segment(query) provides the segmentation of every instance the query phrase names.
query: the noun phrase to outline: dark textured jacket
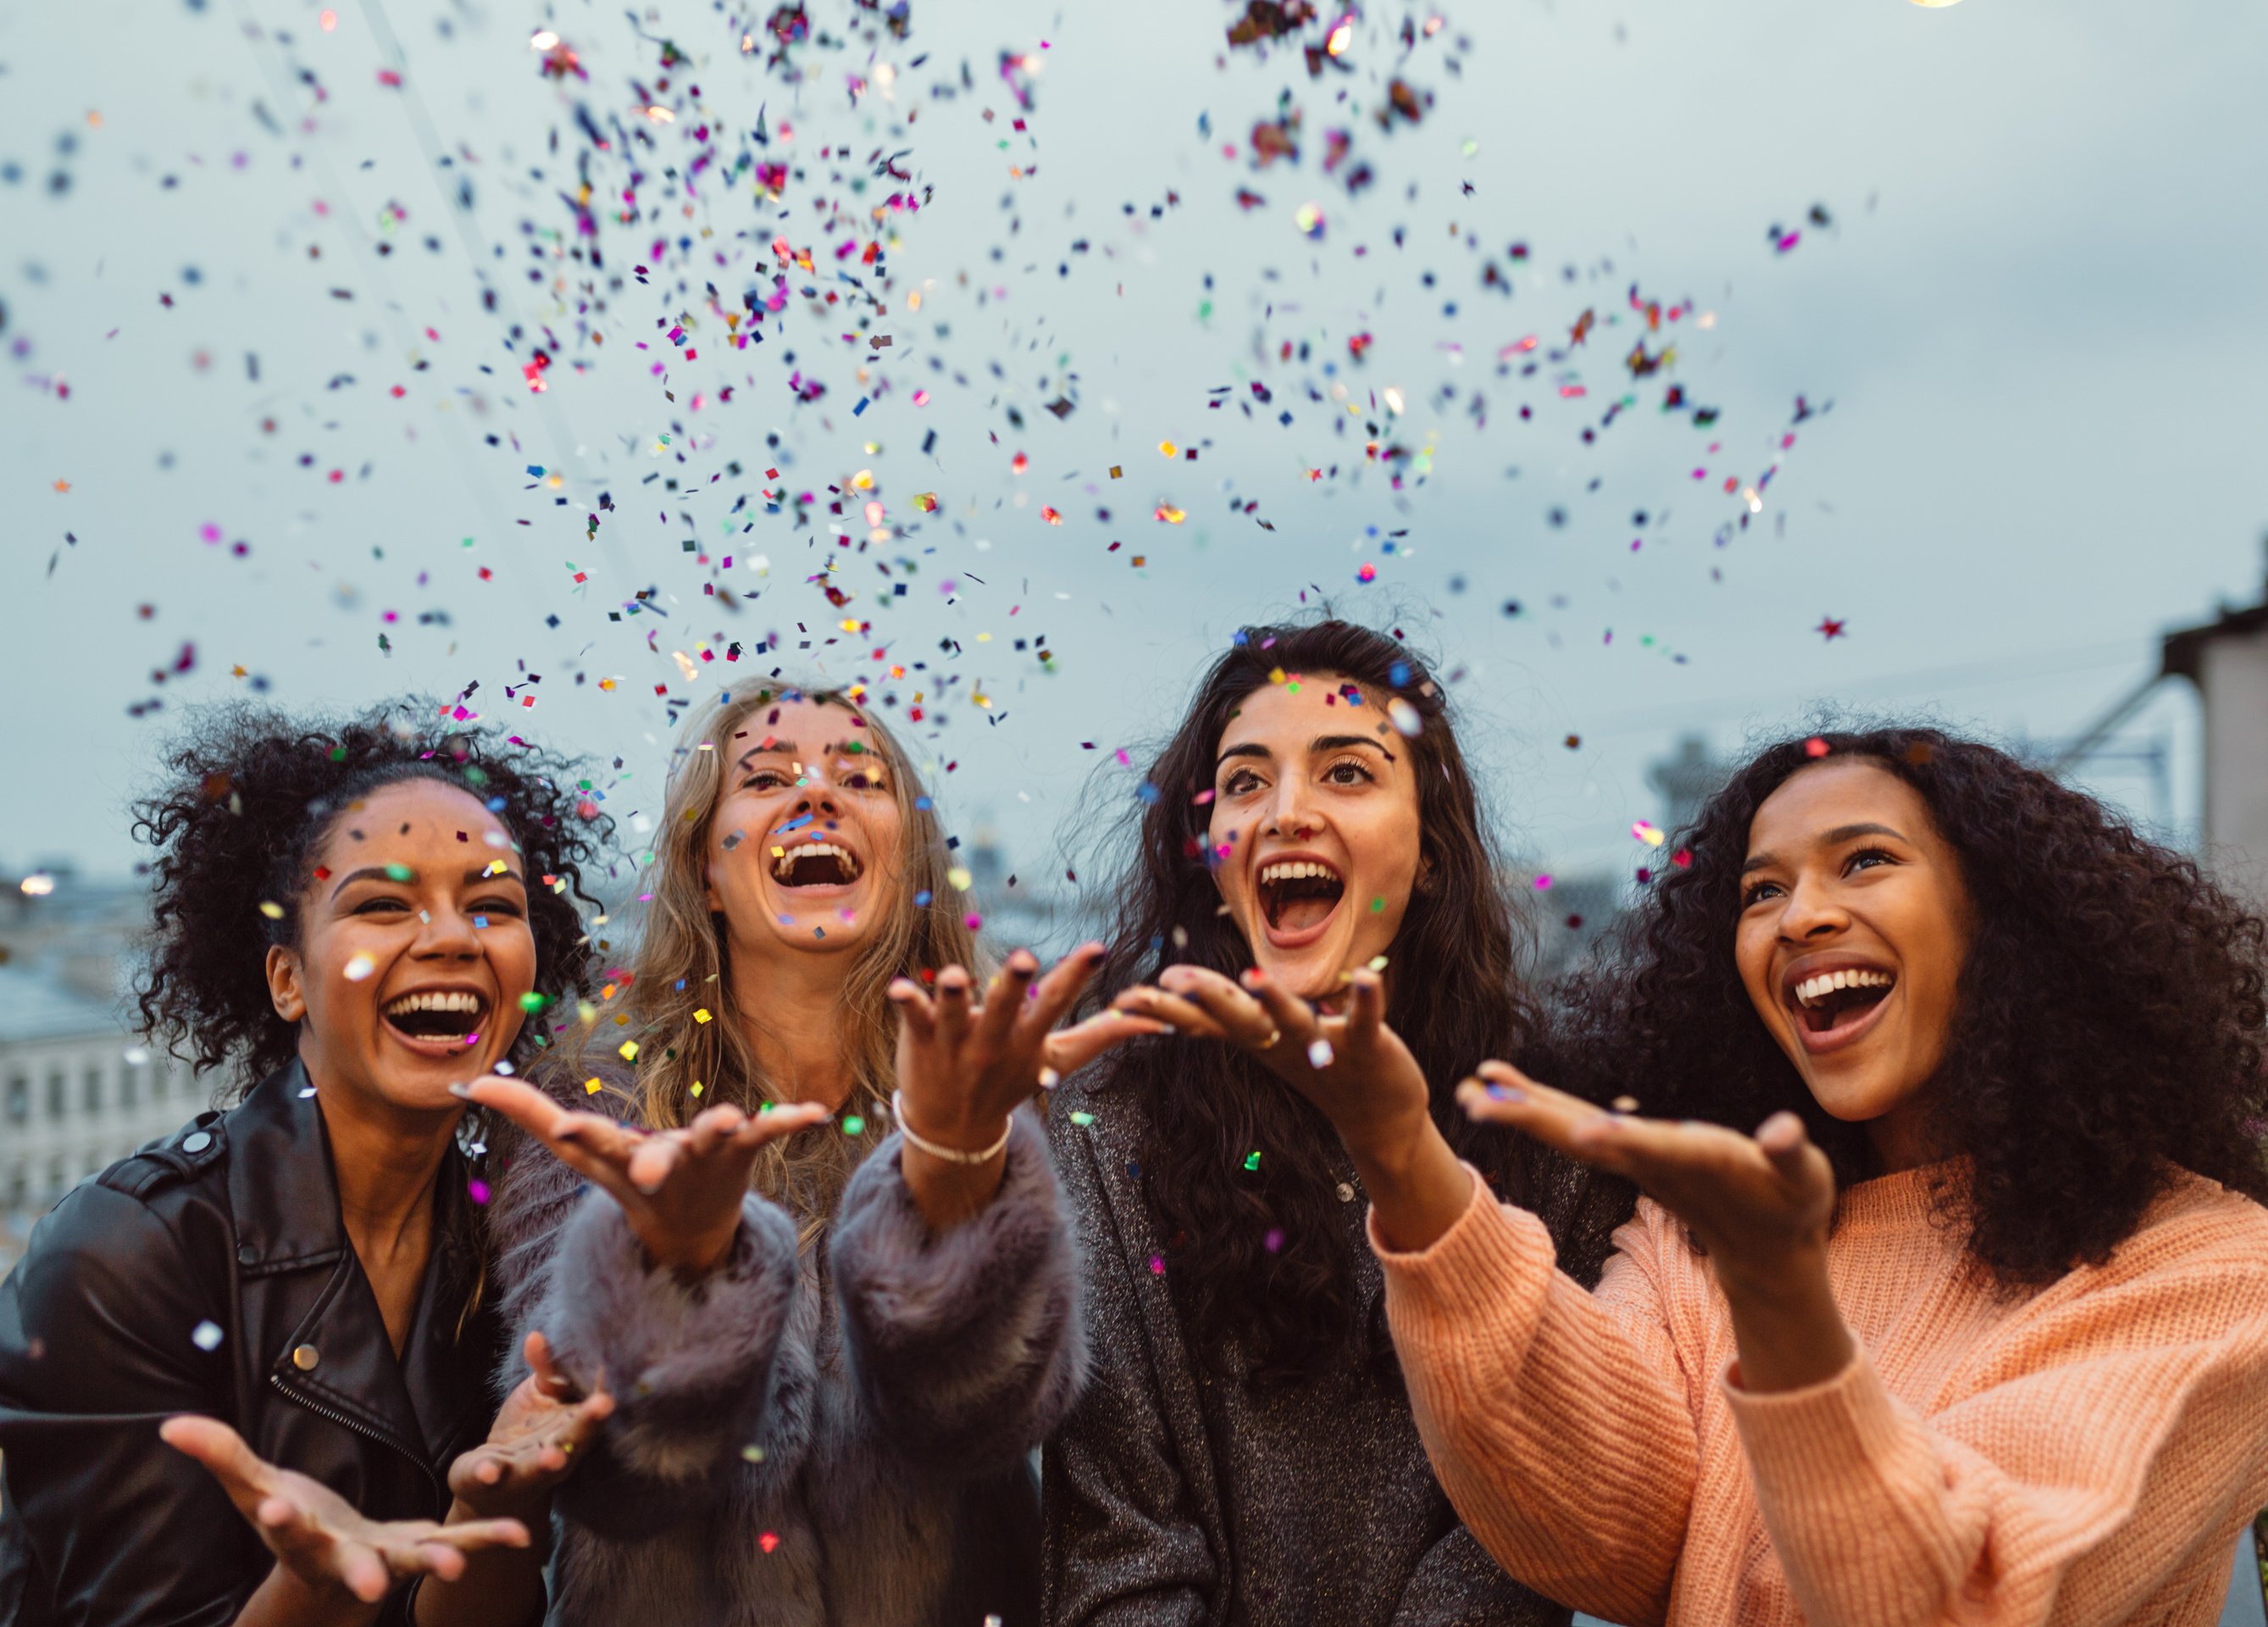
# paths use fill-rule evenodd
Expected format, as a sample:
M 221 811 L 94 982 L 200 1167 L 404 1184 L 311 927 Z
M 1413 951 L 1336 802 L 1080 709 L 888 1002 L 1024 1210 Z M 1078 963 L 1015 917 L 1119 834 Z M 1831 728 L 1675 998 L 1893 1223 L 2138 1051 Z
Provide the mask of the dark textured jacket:
M 1564 1627 L 1571 1614 L 1509 1579 L 1459 1522 L 1425 1457 L 1384 1322 L 1381 1272 L 1362 1229 L 1367 1208 L 1343 1153 L 1339 1190 L 1355 1268 L 1356 1350 L 1346 1364 L 1301 1383 L 1248 1386 L 1234 1349 L 1218 1363 L 1189 1344 L 1138 1169 L 1147 1126 L 1132 1091 L 1112 1092 L 1104 1063 L 1056 1092 L 1049 1121 L 1064 1187 L 1083 1247 L 1093 1375 L 1087 1391 L 1044 1455 L 1047 1622 L 1058 1627 Z
M 463 1314 L 477 1271 L 439 1233 L 404 1351 L 397 1361 L 375 1297 L 343 1231 L 327 1130 L 298 1062 L 265 1079 L 232 1111 L 209 1114 L 76 1188 L 34 1229 L 28 1251 L 0 1290 L 0 1461 L 7 1507 L 0 1520 L 0 1623 L 16 1627 L 203 1627 L 230 1623 L 273 1566 L 267 1549 L 205 1469 L 158 1439 L 158 1425 L 175 1413 L 199 1412 L 229 1423 L 262 1458 L 314 1477 L 374 1519 L 442 1518 L 448 1463 L 484 1438 L 494 1411 L 488 1382 L 499 1355 L 494 1316 Z M 439 1176 L 437 1204 L 463 1203 L 468 1171 L 453 1147 Z M 406 1622 L 406 1590 L 396 1590 L 380 1621 Z
M 586 1383 L 603 1371 L 619 1409 L 558 1495 L 551 1623 L 574 1627 L 652 1622 L 688 1627 L 977 1627 L 990 1615 L 1017 1627 L 1038 1623 L 1038 1499 L 1028 1458 L 1076 1397 L 1085 1365 L 1074 1256 L 1042 1131 L 1029 1112 L 1018 1116 L 1000 1194 L 983 1213 L 941 1235 L 932 1233 L 902 1182 L 895 1136 L 880 1144 L 851 1178 L 823 1245 L 801 1254 L 788 1214 L 752 1194 L 727 1264 L 695 1285 L 649 1264 L 617 1204 L 524 1139 L 507 1155 L 491 1216 L 514 1351 L 532 1327 L 546 1333 L 566 1372 Z M 521 1372 L 516 1359 L 497 1380 L 507 1388 Z

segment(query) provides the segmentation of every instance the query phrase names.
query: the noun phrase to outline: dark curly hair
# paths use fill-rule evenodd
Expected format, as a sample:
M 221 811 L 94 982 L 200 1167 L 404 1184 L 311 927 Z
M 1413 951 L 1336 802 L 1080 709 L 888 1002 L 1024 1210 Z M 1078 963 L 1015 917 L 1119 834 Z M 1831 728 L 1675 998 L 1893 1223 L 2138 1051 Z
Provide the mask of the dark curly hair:
M 1444 695 L 1418 656 L 1385 635 L 1341 620 L 1244 629 L 1203 676 L 1184 719 L 1152 763 L 1138 824 L 1116 887 L 1116 924 L 1098 982 L 1100 1001 L 1178 962 L 1233 975 L 1252 962 L 1248 943 L 1220 907 L 1207 855 L 1208 809 L 1193 799 L 1212 784 L 1217 743 L 1238 705 L 1281 672 L 1342 674 L 1380 706 L 1397 696 L 1413 707 L 1423 726 L 1405 745 L 1414 761 L 1427 882 L 1413 894 L 1390 953 L 1388 1020 L 1410 1046 L 1432 1088 L 1432 1115 L 1454 1148 L 1483 1167 L 1502 1196 L 1543 1208 L 1582 1177 L 1530 1143 L 1479 1133 L 1454 1103 L 1454 1087 L 1485 1057 L 1526 1056 L 1538 1020 L 1518 970 L 1521 935 Z M 1135 1092 L 1146 1110 L 1144 1188 L 1167 1242 L 1177 1308 L 1213 1359 L 1237 1338 L 1256 1380 L 1296 1380 L 1344 1360 L 1355 1340 L 1352 1263 L 1336 1191 L 1340 1155 L 1335 1131 L 1318 1111 L 1247 1054 L 1211 1041 L 1163 1035 L 1130 1044 L 1109 1062 L 1107 1093 Z
M 1924 726 L 1887 726 L 1787 739 L 1753 755 L 1675 840 L 1691 862 L 1666 869 L 1604 958 L 1568 986 L 1588 1066 L 1617 1075 L 1650 1110 L 1751 1130 L 1777 1109 L 1799 1112 L 1846 1183 L 1868 1173 L 1865 1129 L 1826 1115 L 1755 1012 L 1734 959 L 1742 870 L 1755 812 L 1789 777 L 1820 761 L 1867 760 L 1913 787 L 1958 859 L 1975 917 L 1942 1064 L 1931 1084 L 1938 1155 L 1955 1160 L 1935 1194 L 1941 1218 L 1964 1230 L 1970 1261 L 2002 1290 L 2043 1283 L 2110 1257 L 2181 1167 L 2266 1203 L 2263 921 L 2205 878 L 2193 860 L 2148 841 L 2096 801 L 1990 746 Z
M 200 715 L 167 752 L 166 784 L 135 806 L 135 835 L 156 846 L 151 953 L 135 990 L 144 1030 L 203 1072 L 230 1065 L 223 1096 L 238 1096 L 297 1053 L 297 1028 L 275 1012 L 264 967 L 268 947 L 298 943 L 298 906 L 314 855 L 342 811 L 375 790 L 424 779 L 467 791 L 485 803 L 512 835 L 531 876 L 559 879 L 587 903 L 580 873 L 600 856 L 609 821 L 580 816 L 572 765 L 544 751 L 499 745 L 446 722 L 433 705 L 407 702 L 335 719 L 297 718 L 253 705 L 217 708 Z M 537 953 L 535 990 L 550 1003 L 578 993 L 592 951 L 572 901 L 549 886 L 530 885 L 529 918 Z M 522 1062 L 541 1042 L 540 1022 L 525 1023 L 512 1055 Z M 280 919 L 254 915 L 254 900 L 280 903 Z

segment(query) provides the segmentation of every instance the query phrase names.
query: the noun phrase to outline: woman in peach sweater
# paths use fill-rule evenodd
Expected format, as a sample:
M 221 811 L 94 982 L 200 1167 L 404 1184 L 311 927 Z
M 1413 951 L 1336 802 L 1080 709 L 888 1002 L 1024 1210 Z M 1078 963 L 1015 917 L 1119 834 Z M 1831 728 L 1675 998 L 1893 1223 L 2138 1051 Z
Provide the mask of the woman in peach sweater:
M 2268 1498 L 2268 1228 L 2261 921 L 2091 801 L 1989 747 L 1917 728 L 1786 741 L 1755 757 L 1713 800 L 1638 914 L 1624 961 L 1592 985 L 1593 1052 L 1625 1070 L 1617 1086 L 1683 1122 L 1602 1109 L 1490 1063 L 1464 1093 L 1469 1109 L 1634 1181 L 1646 1194 L 1594 1293 L 1556 1270 L 1550 1240 L 1535 1217 L 1492 1201 L 1424 1116 L 1424 1082 L 1383 1023 L 1377 978 L 1358 973 L 1344 1015 L 1317 1012 L 1257 979 L 1173 980 L 1233 1042 L 1325 1040 L 1309 1088 L 1362 1168 L 1394 1331 L 1428 1452 L 1461 1516 L 1511 1573 L 1566 1604 L 1627 1623 L 2207 1624 L 2216 1618 L 2237 1533 Z

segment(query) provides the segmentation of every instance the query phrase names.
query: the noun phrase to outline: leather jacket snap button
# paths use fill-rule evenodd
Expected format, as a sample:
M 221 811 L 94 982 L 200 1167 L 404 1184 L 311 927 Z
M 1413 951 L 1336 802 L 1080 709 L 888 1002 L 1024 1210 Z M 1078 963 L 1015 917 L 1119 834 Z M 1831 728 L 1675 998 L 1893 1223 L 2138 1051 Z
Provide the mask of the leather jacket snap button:
M 180 1144 L 182 1151 L 190 1154 L 200 1153 L 210 1146 L 213 1138 L 209 1132 L 199 1130 L 188 1135 Z
M 291 1359 L 295 1366 L 303 1372 L 311 1371 L 316 1367 L 320 1359 L 318 1349 L 311 1344 L 300 1344 L 292 1351 Z

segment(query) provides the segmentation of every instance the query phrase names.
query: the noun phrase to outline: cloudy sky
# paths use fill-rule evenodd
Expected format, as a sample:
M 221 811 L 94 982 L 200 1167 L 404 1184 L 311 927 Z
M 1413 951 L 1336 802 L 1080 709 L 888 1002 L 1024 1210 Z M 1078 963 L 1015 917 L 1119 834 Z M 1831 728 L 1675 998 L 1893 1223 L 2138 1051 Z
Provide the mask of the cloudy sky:
M 1123 807 L 1151 739 L 1233 627 L 1316 600 L 1402 629 L 1442 660 L 1517 850 L 1562 872 L 1638 863 L 1630 824 L 1664 814 L 1645 769 L 1689 730 L 1722 751 L 1822 700 L 1912 710 L 2035 740 L 2071 734 L 2153 671 L 2157 634 L 2259 594 L 2268 497 L 2257 63 L 2268 58 L 2268 11 L 2218 1 L 1505 0 L 1434 13 L 1369 6 L 1308 73 L 1336 12 L 1268 49 L 1229 47 L 1220 0 L 1123 6 L 915 4 L 902 40 L 871 12 L 813 0 L 813 35 L 775 57 L 766 8 L 386 0 L 82 0 L 0 9 L 0 456 L 10 604 L 0 660 L 14 778 L 0 865 L 69 858 L 114 872 L 134 859 L 122 808 L 185 705 L 251 690 L 292 708 L 463 692 L 484 718 L 591 755 L 617 814 L 654 807 L 676 700 L 777 664 L 895 695 L 959 828 L 994 828 L 1036 873 L 1083 787 Z M 2106 760 L 2091 782 L 2148 819 L 2195 820 L 2194 703 L 2168 692 L 2124 736 L 2171 751 L 2162 791 L 2137 762 Z M 762 343 L 734 349 L 744 292 L 760 297 Z

